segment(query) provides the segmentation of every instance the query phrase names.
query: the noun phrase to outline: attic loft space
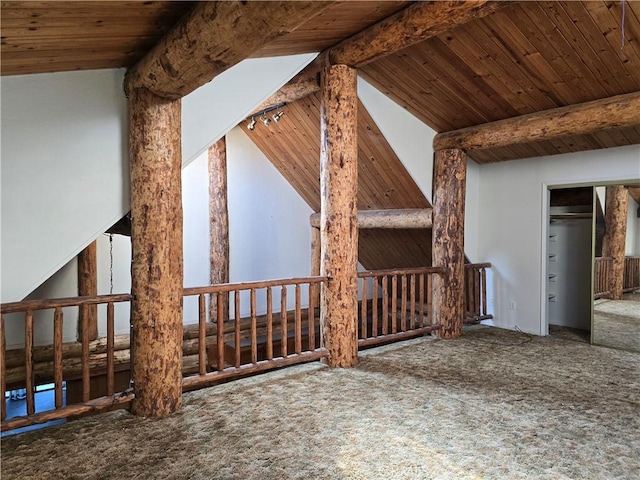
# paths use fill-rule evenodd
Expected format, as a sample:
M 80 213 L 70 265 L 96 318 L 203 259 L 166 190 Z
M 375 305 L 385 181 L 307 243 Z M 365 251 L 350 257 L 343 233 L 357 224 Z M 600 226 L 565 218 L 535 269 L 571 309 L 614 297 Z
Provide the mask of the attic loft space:
M 640 8 L 637 2 L 488 1 L 460 2 L 343 1 L 331 2 L 3 2 L 0 7 L 2 95 L 2 294 L 0 326 L 0 390 L 5 392 L 1 418 L 2 438 L 2 477 L 55 477 L 63 470 L 82 476 L 281 478 L 388 478 L 390 472 L 411 478 L 546 475 L 626 478 L 639 469 L 635 404 L 618 400 L 640 395 L 632 379 L 638 363 L 637 307 L 640 288 L 640 224 L 637 220 L 640 148 Z M 51 405 L 40 406 L 35 392 L 50 384 Z M 6 392 L 25 390 L 19 414 Z M 19 430 L 52 421 L 66 423 L 32 433 Z M 576 447 L 574 431 L 594 433 Z

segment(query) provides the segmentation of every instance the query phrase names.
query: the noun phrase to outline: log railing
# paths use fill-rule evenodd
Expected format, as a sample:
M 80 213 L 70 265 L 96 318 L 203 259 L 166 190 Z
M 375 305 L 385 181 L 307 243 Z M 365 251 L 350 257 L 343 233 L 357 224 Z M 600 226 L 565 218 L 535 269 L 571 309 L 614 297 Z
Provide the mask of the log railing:
M 635 290 L 640 289 L 640 256 L 625 256 L 624 275 L 623 292 L 630 292 Z
M 486 277 L 486 269 L 491 268 L 491 263 L 478 263 L 476 264 L 465 264 L 465 294 L 466 316 L 465 323 L 467 324 L 480 322 L 481 320 L 492 319 L 493 315 L 488 313 L 486 288 L 487 284 Z
M 358 347 L 367 347 L 414 337 L 436 330 L 441 327 L 435 322 L 433 307 L 433 277 L 443 273 L 443 268 L 425 267 L 424 268 L 368 271 L 358 273 L 361 294 L 358 327 Z
M 184 292 L 185 300 L 189 297 L 197 297 L 199 316 L 198 349 L 195 372 L 183 379 L 183 391 L 201 388 L 221 380 L 233 378 L 294 364 L 316 360 L 328 355 L 327 350 L 320 346 L 320 328 L 316 311 L 316 291 L 327 277 L 316 277 L 216 285 L 206 287 L 186 288 Z M 215 338 L 207 339 L 207 297 L 216 296 L 219 320 L 229 316 L 228 320 L 222 322 L 223 326 L 215 325 Z M 259 291 L 266 297 L 266 313 L 258 316 L 257 299 Z M 241 313 L 246 306 L 242 302 L 243 292 L 250 313 L 248 319 L 242 320 Z M 301 300 L 303 287 L 308 290 L 309 306 L 303 307 Z M 295 306 L 293 312 L 287 312 L 287 298 L 293 294 Z M 223 310 L 228 303 L 232 316 Z
M 0 329 L 1 361 L 2 420 L 1 427 L 2 431 L 74 416 L 79 416 L 128 406 L 133 397 L 132 392 L 114 392 L 114 377 L 118 360 L 115 353 L 114 316 L 114 304 L 131 301 L 130 294 L 91 296 L 46 300 L 35 300 L 2 304 Z M 100 344 L 102 348 L 97 348 L 94 342 L 90 342 L 88 325 L 82 325 L 83 336 L 80 342 L 74 342 L 76 352 L 70 353 L 69 344 L 63 344 L 63 326 L 65 314 L 69 316 L 69 309 L 91 305 L 106 305 L 107 336 Z M 26 390 L 26 415 L 7 419 L 4 393 L 18 378 Z M 6 351 L 5 314 L 21 314 L 24 321 L 24 349 Z M 99 398 L 91 399 L 91 368 L 97 356 L 104 365 L 106 377 L 106 395 Z M 35 393 L 37 384 L 54 383 L 54 409 L 40 412 L 36 411 Z M 81 378 L 82 390 L 82 402 L 63 405 L 63 381 Z M 53 331 L 53 344 L 45 347 L 34 347 L 34 327 L 45 321 Z M 83 322 L 88 322 L 88 316 L 79 316 Z
M 594 299 L 605 298 L 610 297 L 611 294 L 610 289 L 610 279 L 613 259 L 610 257 L 596 257 L 594 263 Z

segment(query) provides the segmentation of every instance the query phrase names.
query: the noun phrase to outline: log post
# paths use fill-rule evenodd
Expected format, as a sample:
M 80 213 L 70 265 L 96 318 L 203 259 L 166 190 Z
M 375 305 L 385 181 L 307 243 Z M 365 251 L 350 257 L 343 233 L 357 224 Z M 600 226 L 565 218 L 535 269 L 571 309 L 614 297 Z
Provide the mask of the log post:
M 97 290 L 97 242 L 95 240 L 77 255 L 78 283 L 78 296 L 95 296 L 98 294 Z M 81 305 L 79 308 L 79 315 L 77 327 L 77 337 L 78 341 L 82 341 L 83 335 L 83 324 L 88 326 L 86 334 L 87 341 L 94 341 L 98 336 L 97 313 L 97 305 Z
M 466 170 L 466 154 L 460 149 L 435 151 L 433 182 L 433 233 L 432 266 L 446 268 L 445 273 L 437 277 L 435 282 L 434 309 L 442 326 L 438 333 L 441 338 L 454 338 L 461 335 L 465 313 L 464 300 L 464 225 Z
M 229 283 L 229 227 L 228 204 L 227 169 L 226 138 L 223 137 L 209 148 L 208 153 L 209 188 L 210 248 L 210 280 L 211 284 Z M 212 294 L 210 300 L 210 318 L 213 323 L 218 323 L 217 294 Z M 228 297 L 224 298 L 222 323 L 228 318 Z
M 132 343 L 133 349 L 132 372 L 135 394 L 132 409 L 137 416 L 165 416 L 180 409 L 182 402 L 182 334 L 183 250 L 182 229 L 183 225 L 181 191 L 181 101 L 162 99 L 144 88 L 129 91 L 130 155 L 132 235 Z
M 357 264 L 358 242 L 357 207 L 357 101 L 356 70 L 345 65 L 326 66 L 322 73 L 321 132 L 321 164 L 320 168 L 321 200 L 321 275 L 330 277 L 323 289 L 321 315 L 324 343 L 329 352 L 328 364 L 335 367 L 349 367 L 357 364 Z
M 625 187 L 617 185 L 606 187 L 605 209 L 605 235 L 603 239 L 603 256 L 612 258 L 612 265 L 609 277 L 609 290 L 612 299 L 617 300 L 622 299 L 624 284 L 624 273 L 625 251 L 627 219 L 628 193 Z

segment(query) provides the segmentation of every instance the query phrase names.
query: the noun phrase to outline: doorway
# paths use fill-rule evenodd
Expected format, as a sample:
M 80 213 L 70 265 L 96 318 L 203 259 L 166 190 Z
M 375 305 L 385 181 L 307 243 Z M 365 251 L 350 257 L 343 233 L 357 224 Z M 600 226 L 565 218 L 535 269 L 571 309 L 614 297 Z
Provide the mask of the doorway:
M 590 342 L 592 304 L 591 269 L 594 242 L 593 233 L 593 213 L 594 191 L 593 187 L 551 189 L 550 199 L 547 247 L 547 318 L 549 329 L 549 334 L 586 342 Z

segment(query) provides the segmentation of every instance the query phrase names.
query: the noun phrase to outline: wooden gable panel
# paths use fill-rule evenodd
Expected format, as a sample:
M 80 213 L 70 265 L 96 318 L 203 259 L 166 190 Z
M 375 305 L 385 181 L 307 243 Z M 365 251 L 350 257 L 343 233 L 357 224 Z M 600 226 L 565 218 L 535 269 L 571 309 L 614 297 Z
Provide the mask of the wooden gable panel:
M 269 127 L 264 127 L 259 120 L 254 131 L 246 131 L 249 136 L 314 211 L 320 212 L 320 186 L 319 182 L 320 158 L 320 95 L 316 93 L 283 107 L 285 114 L 278 123 L 272 122 Z M 359 152 L 358 181 L 358 208 L 363 210 L 370 209 L 429 208 L 429 203 L 393 151 L 364 106 L 359 101 L 358 118 L 358 148 Z
M 320 94 L 314 94 L 283 107 L 285 113 L 278 123 L 272 122 L 267 128 L 258 121 L 254 131 L 247 131 L 243 122 L 240 126 L 312 209 L 316 212 L 320 212 Z M 358 120 L 358 210 L 374 209 L 429 208 L 429 203 L 393 151 L 364 106 L 359 101 Z M 429 230 L 373 230 L 360 230 L 359 260 L 366 268 L 373 269 L 431 265 L 431 239 Z
M 521 2 L 376 62 L 361 69 L 361 74 L 374 85 L 439 133 L 562 106 L 574 104 L 640 90 L 640 57 L 638 49 L 640 42 L 640 2 L 627 2 L 624 48 L 620 48 L 622 39 L 621 20 L 622 12 L 616 2 L 591 1 L 587 2 Z M 470 153 L 473 158 L 482 163 L 637 143 L 636 132 L 625 130 L 526 145 Z

